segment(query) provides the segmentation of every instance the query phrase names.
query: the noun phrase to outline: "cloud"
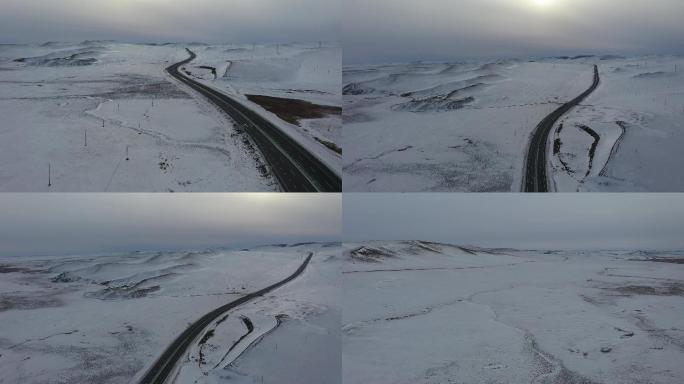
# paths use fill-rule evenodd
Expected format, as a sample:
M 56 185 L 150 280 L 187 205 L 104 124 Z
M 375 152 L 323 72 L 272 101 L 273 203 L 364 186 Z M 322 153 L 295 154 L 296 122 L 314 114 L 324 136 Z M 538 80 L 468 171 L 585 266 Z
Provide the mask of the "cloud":
M 212 43 L 235 42 L 281 42 L 296 41 L 339 40 L 341 25 L 340 0 L 195 0 L 189 1 L 159 0 L 3 0 L 0 16 L 0 35 L 3 42 L 10 43 L 55 41 L 78 41 L 88 39 L 112 39 L 126 41 L 199 41 Z
M 497 194 L 349 194 L 344 196 L 344 241 L 383 240 L 431 240 L 452 243 L 501 247 L 536 248 L 610 249 L 684 249 L 684 240 L 681 235 L 681 229 L 684 225 L 684 195 L 638 194 L 569 194 L 547 195 Z
M 647 0 L 551 0 L 550 5 L 544 8 L 534 5 L 534 0 L 427 0 L 420 2 L 405 0 L 345 0 L 343 39 L 346 63 L 356 63 L 425 60 L 455 60 L 471 58 L 541 56 L 548 55 L 588 53 L 683 53 L 684 28 L 681 21 L 684 16 L 684 2 L 677 0 L 660 0 L 655 2 Z
M 79 254 L 97 252 L 126 251 L 144 249 L 204 249 L 216 246 L 234 246 L 311 241 L 339 241 L 341 236 L 341 196 L 332 194 L 240 194 L 0 194 L 0 256 Z

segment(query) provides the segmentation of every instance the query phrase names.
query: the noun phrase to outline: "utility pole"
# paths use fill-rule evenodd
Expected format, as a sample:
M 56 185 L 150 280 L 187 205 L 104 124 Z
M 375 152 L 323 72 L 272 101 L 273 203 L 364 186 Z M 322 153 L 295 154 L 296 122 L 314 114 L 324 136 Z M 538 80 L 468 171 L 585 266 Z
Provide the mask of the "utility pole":
M 51 187 L 51 165 L 49 162 L 48 167 L 48 187 Z
M 126 149 L 126 161 L 129 161 L 129 147 L 127 144 Z
M 84 128 L 84 146 L 87 147 L 87 128 Z

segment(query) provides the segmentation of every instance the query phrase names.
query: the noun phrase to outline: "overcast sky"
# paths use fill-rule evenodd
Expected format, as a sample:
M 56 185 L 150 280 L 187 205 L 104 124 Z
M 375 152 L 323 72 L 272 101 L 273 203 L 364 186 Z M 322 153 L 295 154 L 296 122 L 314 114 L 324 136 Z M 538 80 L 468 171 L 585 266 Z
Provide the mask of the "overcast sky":
M 382 240 L 431 240 L 457 244 L 530 249 L 642 249 L 663 250 L 684 249 L 684 194 L 561 194 L 543 195 L 509 194 L 344 194 L 344 241 Z
M 0 194 L 0 256 L 84 254 L 139 250 L 204 249 L 221 246 L 242 247 L 252 245 L 314 241 L 341 241 L 341 197 L 334 194 L 245 194 Z
M 88 39 L 111 39 L 130 42 L 183 42 L 196 41 L 213 43 L 232 42 L 340 41 L 341 29 L 341 0 L 104 0 L 0 0 L 0 43 L 15 43 L 57 41 L 80 41 Z
M 684 53 L 684 1 L 680 0 L 420 0 L 344 0 L 344 60 L 348 63 L 398 62 L 419 60 L 432 61 L 478 58 L 565 55 L 587 53 L 610 54 L 655 53 Z

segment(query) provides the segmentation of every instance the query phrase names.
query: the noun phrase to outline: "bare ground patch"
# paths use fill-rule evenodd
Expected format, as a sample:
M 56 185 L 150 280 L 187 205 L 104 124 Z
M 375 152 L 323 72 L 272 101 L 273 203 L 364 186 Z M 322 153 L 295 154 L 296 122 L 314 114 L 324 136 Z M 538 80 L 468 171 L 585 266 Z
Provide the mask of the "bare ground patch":
M 627 296 L 639 295 L 650 296 L 684 296 L 684 283 L 674 282 L 668 283 L 659 286 L 643 285 L 628 285 L 611 288 L 606 288 L 609 290 L 614 291 Z
M 14 266 L 10 265 L 4 265 L 0 264 L 0 274 L 7 273 L 21 272 L 25 272 L 29 270 L 28 269 Z
M 679 258 L 659 257 L 655 257 L 647 259 L 647 261 L 677 264 L 684 264 L 684 258 Z
M 245 95 L 249 100 L 261 106 L 270 112 L 274 113 L 280 118 L 285 121 L 292 124 L 299 125 L 300 120 L 305 119 L 314 119 L 323 118 L 332 115 L 337 115 L 341 116 L 343 108 L 335 106 L 318 105 L 304 100 L 292 99 L 275 97 L 260 95 Z
M 18 293 L 10 293 L 0 294 L 0 312 L 11 310 L 29 310 L 50 307 L 58 307 L 64 305 L 63 301 L 51 294 L 46 294 L 41 292 L 33 293 L 22 292 Z

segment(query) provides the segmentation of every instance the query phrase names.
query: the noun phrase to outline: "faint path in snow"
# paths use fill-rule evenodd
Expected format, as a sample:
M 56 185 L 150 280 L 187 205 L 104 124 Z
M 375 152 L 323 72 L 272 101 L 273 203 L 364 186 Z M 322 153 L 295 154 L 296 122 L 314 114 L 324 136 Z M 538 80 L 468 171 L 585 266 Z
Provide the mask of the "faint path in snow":
M 413 146 L 412 145 L 408 145 L 403 147 L 389 150 L 381 152 L 380 154 L 374 156 L 356 159 L 355 161 L 350 164 L 345 166 L 343 169 L 346 170 L 353 167 L 360 162 L 367 160 L 376 160 L 389 154 L 396 152 L 404 152 L 408 150 L 413 148 Z
M 167 135 L 160 132 L 143 128 L 125 125 L 125 123 L 116 119 L 109 118 L 104 119 L 108 124 L 134 131 L 141 135 L 145 135 L 154 138 L 161 144 L 177 147 L 197 149 L 217 152 L 230 159 L 232 158 L 232 154 L 226 149 L 219 146 L 175 139 Z M 122 152 L 122 156 L 113 171 L 107 184 L 104 189 L 104 193 L 108 191 L 122 162 L 125 158 L 124 152 Z M 103 119 L 103 118 L 94 113 L 102 104 L 102 103 L 94 110 L 86 111 L 85 114 L 91 116 L 99 121 Z M 149 119 L 149 107 L 143 115 Z
M 119 159 L 119 160 L 111 175 L 109 180 L 104 190 L 104 192 L 108 192 L 109 189 L 114 178 L 116 174 L 117 173 L 122 161 L 123 161 L 123 157 Z
M 498 289 L 479 291 L 472 294 L 463 300 L 474 305 L 486 307 L 492 314 L 492 320 L 507 327 L 511 328 L 522 334 L 526 350 L 532 354 L 537 364 L 534 368 L 533 373 L 533 378 L 530 384 L 598 384 L 569 370 L 568 370 L 559 359 L 542 349 L 539 345 L 533 333 L 528 330 L 505 322 L 500 319 L 498 312 L 490 305 L 485 303 L 474 301 L 475 297 L 482 294 L 487 294 L 501 292 L 520 287 L 521 286 L 517 285 Z
M 430 314 L 436 310 L 464 301 L 464 299 L 461 298 L 453 300 L 428 306 L 427 306 L 417 311 L 398 314 L 393 316 L 381 317 L 349 323 L 342 326 L 342 332 L 349 333 L 357 329 L 362 328 L 370 324 L 385 321 L 392 321 L 403 320 Z
M 33 339 L 28 339 L 20 343 L 9 346 L 7 349 L 13 349 L 15 348 L 34 341 L 44 341 L 53 337 L 59 336 L 62 335 L 70 335 L 74 333 L 78 332 L 78 330 L 71 330 L 73 331 L 62 332 L 46 336 L 41 338 Z
M 605 176 L 607 169 L 608 165 L 612 159 L 618 151 L 623 140 L 626 132 L 627 123 L 623 121 L 617 121 L 616 124 L 621 128 L 621 132 L 618 138 L 613 145 L 610 153 L 606 162 L 603 167 L 599 173 L 600 176 Z

